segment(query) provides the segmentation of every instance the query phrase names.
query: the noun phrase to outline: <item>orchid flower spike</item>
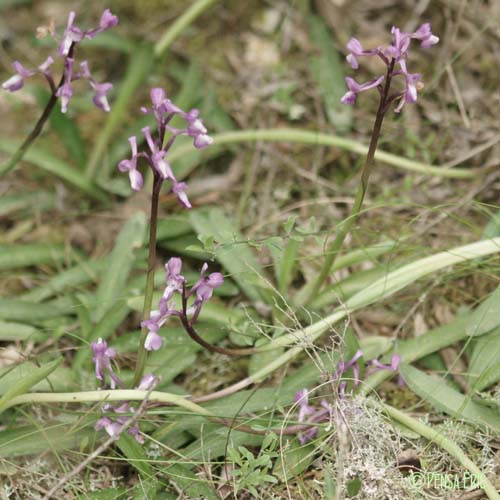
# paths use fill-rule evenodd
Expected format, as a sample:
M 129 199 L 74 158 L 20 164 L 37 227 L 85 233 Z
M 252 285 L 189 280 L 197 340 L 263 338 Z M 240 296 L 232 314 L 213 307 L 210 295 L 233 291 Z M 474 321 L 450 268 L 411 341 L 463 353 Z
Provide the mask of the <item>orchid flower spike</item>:
M 418 40 L 422 48 L 430 48 L 439 42 L 439 38 L 433 34 L 429 23 L 424 23 L 414 32 L 405 32 L 394 26 L 391 30 L 392 42 L 387 48 L 379 47 L 369 50 L 364 49 L 358 39 L 352 37 L 347 44 L 349 52 L 346 59 L 353 69 L 359 69 L 358 58 L 364 56 L 371 57 L 375 56 L 381 59 L 387 68 L 387 81 L 385 90 L 387 91 L 393 77 L 401 76 L 404 78 L 405 88 L 404 92 L 390 96 L 386 103 L 389 104 L 393 101 L 399 99 L 399 103 L 395 108 L 395 112 L 400 112 L 405 103 L 415 103 L 417 99 L 417 91 L 423 88 L 421 81 L 421 75 L 417 73 L 410 73 L 407 68 L 407 63 L 411 41 Z M 348 90 L 341 99 L 341 103 L 350 105 L 355 104 L 358 93 L 376 88 L 382 92 L 381 84 L 385 76 L 381 75 L 365 83 L 360 84 L 350 77 L 345 78 Z M 388 96 L 384 94 L 383 98 L 387 100 Z
M 75 25 L 76 12 L 71 11 L 68 16 L 67 25 L 57 50 L 57 55 L 63 62 L 63 77 L 60 85 L 56 88 L 50 67 L 54 62 L 54 58 L 50 56 L 34 70 L 27 70 L 17 60 L 13 64 L 16 74 L 2 84 L 2 88 L 10 92 L 18 91 L 23 87 L 25 78 L 39 74 L 43 75 L 49 84 L 51 91 L 61 99 L 61 112 L 66 113 L 71 99 L 74 93 L 72 84 L 75 80 L 84 79 L 88 81 L 94 92 L 93 102 L 95 106 L 104 111 L 109 112 L 110 108 L 107 98 L 107 94 L 112 88 L 112 83 L 97 83 L 92 77 L 86 60 L 80 63 L 81 72 L 73 74 L 75 46 L 85 39 L 92 39 L 98 34 L 111 28 L 118 24 L 118 18 L 107 8 L 103 13 L 98 27 L 90 30 L 83 30 Z M 53 30 L 48 30 L 54 38 L 57 38 Z

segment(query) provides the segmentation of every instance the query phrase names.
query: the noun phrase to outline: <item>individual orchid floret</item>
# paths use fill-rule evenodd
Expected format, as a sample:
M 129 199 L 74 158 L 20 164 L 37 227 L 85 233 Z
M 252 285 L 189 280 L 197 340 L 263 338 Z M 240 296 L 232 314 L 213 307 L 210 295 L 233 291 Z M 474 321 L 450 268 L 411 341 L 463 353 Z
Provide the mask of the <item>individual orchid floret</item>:
M 203 304 L 212 297 L 214 289 L 220 287 L 224 281 L 222 274 L 218 272 L 212 273 L 206 277 L 206 272 L 209 264 L 205 263 L 202 268 L 200 278 L 191 289 L 188 295 L 189 296 L 195 293 L 196 297 L 195 301 L 191 309 L 193 311 L 192 322 L 196 321 L 200 313 Z
M 64 82 L 59 88 L 56 93 L 56 96 L 61 98 L 61 110 L 64 114 L 67 110 L 68 105 L 73 95 L 73 89 L 71 84 L 72 80 L 73 67 L 74 63 L 74 59 L 68 57 L 65 62 L 64 75 Z
M 294 399 L 299 409 L 297 421 L 301 424 L 317 424 L 323 422 L 330 421 L 332 416 L 333 410 L 326 400 L 321 400 L 319 407 L 309 404 L 309 392 L 306 387 L 296 393 Z M 318 433 L 318 425 L 311 425 L 299 431 L 297 435 L 299 442 L 303 445 L 313 439 Z
M 421 42 L 421 48 L 429 48 L 438 43 L 439 41 L 439 37 L 435 36 L 431 31 L 430 23 L 423 23 L 410 37 L 416 39 Z
M 184 283 L 186 281 L 183 275 L 181 275 L 182 267 L 182 260 L 177 257 L 173 257 L 165 264 L 166 276 L 166 286 L 163 293 L 162 298 L 168 302 L 173 296 L 175 292 L 182 292 Z
M 1 85 L 6 90 L 12 92 L 22 89 L 25 78 L 37 74 L 42 74 L 48 82 L 52 93 L 61 99 L 61 109 L 64 114 L 67 110 L 68 105 L 73 95 L 72 82 L 79 79 L 84 79 L 88 80 L 95 93 L 93 103 L 99 108 L 105 111 L 110 111 L 107 94 L 112 87 L 110 83 L 99 84 L 92 78 L 86 60 L 80 64 L 81 69 L 79 73 L 73 74 L 74 58 L 74 46 L 84 39 L 91 39 L 99 33 L 115 26 L 118 22 L 118 18 L 112 14 L 107 8 L 101 16 L 99 27 L 91 30 L 83 31 L 74 24 L 76 12 L 70 12 L 68 18 L 67 25 L 58 47 L 57 53 L 63 62 L 63 77 L 60 84 L 57 88 L 49 68 L 54 62 L 54 58 L 50 56 L 34 71 L 27 70 L 17 61 L 13 63 L 16 74 Z M 54 30 L 47 30 L 54 38 L 58 38 Z
M 341 378 L 348 370 L 353 369 L 353 375 L 354 385 L 358 385 L 360 381 L 359 376 L 359 368 L 358 361 L 363 355 L 363 350 L 358 350 L 351 359 L 346 362 L 340 359 L 337 365 L 336 371 L 333 377 L 333 381 L 340 381 Z
M 384 80 L 384 76 L 380 77 L 372 80 L 363 84 L 358 84 L 354 79 L 350 77 L 346 77 L 345 80 L 348 87 L 348 91 L 341 99 L 342 104 L 354 104 L 356 100 L 358 94 L 376 87 Z
M 357 58 L 363 56 L 371 56 L 379 53 L 379 49 L 369 50 L 364 50 L 359 40 L 353 37 L 349 41 L 347 44 L 347 47 L 350 52 L 347 56 L 346 59 L 353 69 L 359 69 L 359 64 Z
M 93 342 L 91 346 L 93 354 L 93 361 L 95 365 L 95 374 L 97 379 L 100 380 L 103 386 L 106 384 L 106 375 L 109 375 L 110 379 L 110 388 L 115 389 L 117 385 L 124 388 L 124 384 L 118 376 L 114 372 L 110 361 L 116 356 L 115 350 L 109 347 L 108 346 L 107 342 L 100 338 L 99 338 L 97 342 Z
M 420 83 L 421 75 L 417 73 L 412 74 L 408 72 L 406 67 L 406 63 L 403 59 L 400 63 L 401 73 L 404 76 L 406 88 L 404 94 L 400 99 L 399 105 L 395 108 L 395 112 L 400 112 L 403 107 L 405 103 L 415 103 L 417 100 L 417 90 L 423 85 Z
M 121 172 L 128 172 L 131 186 L 133 190 L 140 191 L 143 185 L 143 176 L 137 169 L 138 150 L 137 149 L 137 141 L 135 136 L 128 137 L 128 139 L 131 146 L 132 154 L 131 158 L 120 161 L 118 167 Z
M 28 70 L 19 62 L 15 61 L 12 65 L 17 74 L 11 77 L 6 81 L 2 83 L 2 88 L 10 92 L 14 92 L 21 89 L 24 85 L 24 79 L 31 76 L 37 72 Z
M 110 106 L 107 98 L 107 94 L 114 86 L 110 83 L 98 83 L 90 82 L 91 86 L 95 92 L 95 94 L 93 98 L 93 102 L 95 106 L 106 112 L 110 112 Z
M 398 385 L 403 385 L 404 383 L 402 376 L 399 372 L 399 368 L 401 361 L 401 356 L 397 354 L 393 354 L 391 358 L 391 364 L 384 364 L 379 361 L 375 359 L 370 361 L 370 365 L 375 368 L 374 371 L 383 370 L 388 370 L 393 372 L 398 373 Z

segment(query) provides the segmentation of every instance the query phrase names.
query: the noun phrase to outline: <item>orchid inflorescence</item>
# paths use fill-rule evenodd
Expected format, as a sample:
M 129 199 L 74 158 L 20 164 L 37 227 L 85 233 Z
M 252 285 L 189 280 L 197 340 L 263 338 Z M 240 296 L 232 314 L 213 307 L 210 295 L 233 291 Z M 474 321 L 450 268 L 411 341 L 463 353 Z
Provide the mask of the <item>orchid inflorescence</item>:
M 128 172 L 131 186 L 134 191 L 141 191 L 143 184 L 143 176 L 137 168 L 138 158 L 144 158 L 157 176 L 163 180 L 167 179 L 171 181 L 173 186 L 172 190 L 176 194 L 179 201 L 185 208 L 192 208 L 185 191 L 187 185 L 183 182 L 178 182 L 166 157 L 176 138 L 182 135 L 192 137 L 195 148 L 202 149 L 213 143 L 213 139 L 209 136 L 197 109 L 193 109 L 186 113 L 168 99 L 165 91 L 161 88 L 151 88 L 150 95 L 152 103 L 152 108 L 141 107 L 141 111 L 146 114 L 153 114 L 157 123 L 157 133 L 156 138 L 152 137 L 151 129 L 148 125 L 142 129 L 149 151 L 138 152 L 137 140 L 136 136 L 129 137 L 132 154 L 131 158 L 123 160 L 118 165 L 119 171 Z M 187 124 L 186 128 L 176 128 L 169 124 L 176 115 L 182 118 Z M 169 136 L 166 141 L 167 132 Z
M 148 334 L 145 341 L 145 347 L 148 351 L 161 349 L 162 343 L 162 338 L 158 333 L 159 329 L 164 325 L 171 316 L 175 316 L 180 317 L 184 315 L 189 316 L 189 324 L 194 324 L 197 320 L 201 311 L 202 305 L 212 297 L 214 289 L 220 287 L 224 281 L 221 273 L 215 272 L 208 275 L 205 274 L 209 266 L 205 263 L 202 268 L 200 278 L 188 291 L 186 288 L 186 279 L 181 275 L 182 265 L 182 259 L 174 257 L 169 260 L 165 266 L 166 272 L 166 285 L 158 305 L 158 309 L 151 311 L 149 319 L 142 322 L 141 326 L 148 329 Z M 184 312 L 184 308 L 177 309 L 173 297 L 176 292 L 181 295 L 183 305 L 190 297 L 194 296 L 195 298 L 191 306 Z
M 417 91 L 423 87 L 420 73 L 408 73 L 407 64 L 411 39 L 419 40 L 422 48 L 429 48 L 438 43 L 439 38 L 431 33 L 430 23 L 424 23 L 414 32 L 405 32 L 396 27 L 392 28 L 391 33 L 393 37 L 392 44 L 385 48 L 381 46 L 371 50 L 365 50 L 358 39 L 352 37 L 346 45 L 350 52 L 346 58 L 353 69 L 359 69 L 358 57 L 379 57 L 387 67 L 389 77 L 402 76 L 405 81 L 405 91 L 397 93 L 389 97 L 389 102 L 400 99 L 395 111 L 400 112 L 405 103 L 415 103 L 417 99 Z M 385 77 L 383 75 L 364 83 L 360 84 L 350 77 L 345 78 L 348 90 L 341 100 L 343 104 L 354 104 L 359 93 L 375 88 L 382 92 L 381 85 Z M 394 67 L 397 63 L 399 68 Z
M 122 388 L 125 387 L 125 383 L 115 374 L 112 365 L 112 361 L 116 355 L 114 349 L 110 348 L 105 340 L 99 339 L 91 344 L 95 369 L 96 378 L 101 381 L 101 390 L 107 387 L 107 377 L 109 377 L 109 388 L 114 389 L 118 386 Z M 127 400 L 116 405 L 110 403 L 106 403 L 100 408 L 109 415 L 100 417 L 95 426 L 96 431 L 103 429 L 112 437 L 118 438 L 123 425 L 127 423 L 131 417 L 124 414 L 130 413 L 134 413 L 135 409 Z M 138 390 L 149 391 L 158 383 L 158 378 L 151 374 L 143 375 L 140 383 L 137 387 Z M 131 435 L 141 444 L 145 441 L 140 433 L 137 421 L 126 431 Z M 115 414 L 110 417 L 109 413 Z
M 94 92 L 93 103 L 102 110 L 109 112 L 110 108 L 107 98 L 107 94 L 114 86 L 110 83 L 97 83 L 93 78 L 86 60 L 81 62 L 78 71 L 74 73 L 75 60 L 73 55 L 75 46 L 85 39 L 92 39 L 98 34 L 111 28 L 118 24 L 118 18 L 107 8 L 103 13 L 97 28 L 89 30 L 82 30 L 74 25 L 75 12 L 69 12 L 67 26 L 60 40 L 52 26 L 48 31 L 59 43 L 57 54 L 63 61 L 63 74 L 60 85 L 56 86 L 50 68 L 54 62 L 54 58 L 50 56 L 34 70 L 27 69 L 17 60 L 13 64 L 16 74 L 2 84 L 3 89 L 12 92 L 19 90 L 23 87 L 25 78 L 40 74 L 44 76 L 48 83 L 53 94 L 61 99 L 61 110 L 64 114 L 73 95 L 72 82 L 79 79 L 87 80 Z
M 297 419 L 299 423 L 307 425 L 308 427 L 297 432 L 297 436 L 301 444 L 305 444 L 316 436 L 318 432 L 317 424 L 331 421 L 334 411 L 332 406 L 324 399 L 321 400 L 319 406 L 309 404 L 309 392 L 306 387 L 295 394 L 295 402 L 298 406 L 299 410 Z M 359 362 L 363 355 L 362 350 L 358 350 L 348 361 L 338 360 L 335 372 L 329 381 L 333 383 L 338 383 L 338 396 L 341 400 L 345 400 L 346 394 L 347 381 L 344 376 L 352 367 L 353 373 L 352 379 L 354 388 L 361 383 L 360 376 L 360 367 Z M 397 354 L 393 354 L 390 364 L 384 364 L 376 359 L 370 360 L 367 364 L 372 373 L 383 370 L 388 370 L 398 374 L 398 385 L 404 384 L 401 374 L 399 374 L 399 366 L 402 358 Z

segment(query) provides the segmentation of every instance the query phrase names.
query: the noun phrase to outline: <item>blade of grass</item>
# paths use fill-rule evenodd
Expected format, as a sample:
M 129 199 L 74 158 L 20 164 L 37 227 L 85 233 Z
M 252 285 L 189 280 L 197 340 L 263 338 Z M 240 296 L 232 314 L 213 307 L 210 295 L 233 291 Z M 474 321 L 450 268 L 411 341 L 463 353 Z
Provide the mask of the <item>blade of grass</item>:
M 356 141 L 334 135 L 299 129 L 280 128 L 275 129 L 245 130 L 223 133 L 213 135 L 214 145 L 219 147 L 224 145 L 259 141 L 278 142 L 287 142 L 323 146 L 331 146 L 363 156 L 367 154 L 368 146 Z M 401 157 L 378 149 L 374 156 L 376 160 L 395 167 L 425 175 L 452 178 L 474 178 L 478 175 L 487 173 L 491 170 L 487 168 L 448 168 L 440 166 L 435 166 Z M 186 144 L 185 146 L 172 150 L 168 159 L 174 164 L 176 159 L 190 153 L 192 148 Z M 210 148 L 209 154 L 212 154 L 215 148 Z M 187 171 L 182 175 L 188 175 Z
M 24 154 L 23 161 L 30 163 L 43 170 L 60 178 L 72 186 L 77 188 L 94 199 L 105 202 L 108 198 L 102 190 L 90 180 L 85 178 L 85 176 L 63 161 L 37 146 L 33 146 Z M 17 150 L 17 144 L 11 142 L 0 138 L 0 151 L 12 154 Z
M 144 241 L 146 229 L 146 216 L 141 212 L 134 215 L 125 223 L 118 236 L 114 247 L 108 259 L 109 264 L 96 291 L 96 307 L 94 311 L 94 320 L 98 321 L 102 319 L 107 310 L 114 306 L 115 301 L 123 296 L 124 289 L 135 259 L 135 250 L 142 247 Z

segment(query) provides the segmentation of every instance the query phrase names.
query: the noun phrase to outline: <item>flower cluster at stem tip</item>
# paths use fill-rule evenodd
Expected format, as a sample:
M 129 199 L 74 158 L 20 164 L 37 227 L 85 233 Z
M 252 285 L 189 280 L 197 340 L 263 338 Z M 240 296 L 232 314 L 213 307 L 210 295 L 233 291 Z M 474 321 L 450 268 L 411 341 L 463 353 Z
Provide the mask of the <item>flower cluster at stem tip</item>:
M 162 343 L 162 338 L 158 333 L 159 329 L 164 325 L 171 316 L 181 316 L 185 312 L 177 309 L 173 297 L 176 292 L 181 294 L 183 302 L 194 295 L 194 300 L 191 306 L 187 309 L 186 313 L 190 318 L 190 324 L 196 323 L 202 308 L 203 304 L 212 297 L 214 289 L 220 287 L 224 281 L 222 274 L 217 271 L 208 275 L 205 274 L 209 266 L 205 263 L 202 268 L 199 280 L 192 286 L 190 290 L 186 290 L 185 284 L 187 280 L 181 275 L 182 265 L 182 259 L 174 257 L 169 260 L 165 266 L 166 272 L 166 284 L 162 296 L 159 301 L 158 309 L 151 311 L 149 319 L 142 322 L 141 326 L 148 329 L 148 334 L 145 341 L 145 347 L 148 351 L 161 349 Z
M 114 372 L 112 365 L 112 361 L 116 354 L 115 350 L 110 348 L 105 340 L 99 338 L 98 341 L 92 343 L 91 347 L 93 354 L 93 360 L 95 367 L 96 378 L 101 381 L 101 390 L 107 387 L 107 377 L 109 377 L 109 387 L 114 390 L 117 386 L 125 387 L 124 383 Z M 98 419 L 94 429 L 99 430 L 104 429 L 111 437 L 118 438 L 121 429 L 132 417 L 125 414 L 135 412 L 134 406 L 127 401 L 114 405 L 110 403 L 105 403 L 100 409 L 107 414 Z M 158 378 L 151 374 L 145 374 L 136 389 L 147 391 L 153 389 L 158 382 Z M 136 441 L 142 444 L 144 440 L 140 432 L 137 421 L 126 431 L 136 439 Z
M 128 139 L 131 146 L 132 154 L 131 158 L 123 160 L 118 164 L 118 169 L 123 172 L 128 172 L 131 188 L 136 191 L 141 191 L 143 184 L 143 177 L 137 166 L 138 158 L 144 158 L 157 176 L 164 180 L 168 178 L 172 183 L 172 189 L 181 204 L 186 208 L 192 208 L 185 191 L 187 185 L 183 182 L 178 182 L 166 157 L 176 138 L 183 135 L 193 138 L 193 144 L 195 148 L 202 149 L 212 144 L 213 140 L 208 134 L 202 120 L 199 116 L 199 110 L 195 109 L 185 112 L 168 99 L 165 91 L 161 88 L 151 88 L 150 95 L 152 103 L 152 108 L 141 107 L 141 111 L 146 114 L 153 114 L 157 124 L 157 135 L 153 138 L 150 127 L 146 126 L 142 130 L 149 150 L 138 151 L 137 140 L 136 136 L 132 136 Z M 175 128 L 169 124 L 176 115 L 186 122 L 186 128 Z
M 379 47 L 369 50 L 365 50 L 358 39 L 352 37 L 346 45 L 350 52 L 345 58 L 354 70 L 359 68 L 358 57 L 379 57 L 391 72 L 389 76 L 403 76 L 405 83 L 405 91 L 394 95 L 390 99 L 400 99 L 395 111 L 400 112 L 405 103 L 415 103 L 417 99 L 417 91 L 424 87 L 419 73 L 408 73 L 407 64 L 411 39 L 419 40 L 422 48 L 430 48 L 439 42 L 439 38 L 433 34 L 429 23 L 424 23 L 414 32 L 405 32 L 396 27 L 392 28 L 391 33 L 393 38 L 392 44 L 385 48 Z M 359 93 L 375 88 L 382 90 L 381 85 L 385 77 L 383 75 L 361 84 L 349 76 L 345 78 L 348 90 L 341 100 L 342 104 L 354 104 Z
M 26 69 L 19 61 L 15 61 L 12 65 L 16 73 L 2 84 L 2 88 L 10 92 L 18 91 L 23 87 L 25 78 L 33 76 L 38 73 L 43 75 L 47 81 L 53 94 L 61 99 L 61 110 L 64 114 L 68 110 L 68 105 L 73 95 L 73 89 L 72 82 L 81 79 L 87 80 L 94 92 L 93 101 L 94 105 L 104 111 L 109 112 L 110 108 L 107 98 L 107 94 L 114 86 L 110 83 L 97 83 L 90 72 L 88 62 L 83 60 L 79 66 L 79 71 L 74 72 L 75 61 L 73 54 L 75 45 L 86 39 L 93 39 L 96 35 L 117 25 L 119 19 L 107 8 L 101 16 L 98 28 L 83 30 L 74 25 L 76 15 L 74 11 L 69 13 L 67 25 L 62 38 L 58 37 L 53 27 L 49 29 L 50 34 L 60 43 L 56 54 L 63 60 L 63 77 L 60 85 L 56 87 L 50 68 L 54 62 L 54 58 L 50 56 L 34 70 Z

